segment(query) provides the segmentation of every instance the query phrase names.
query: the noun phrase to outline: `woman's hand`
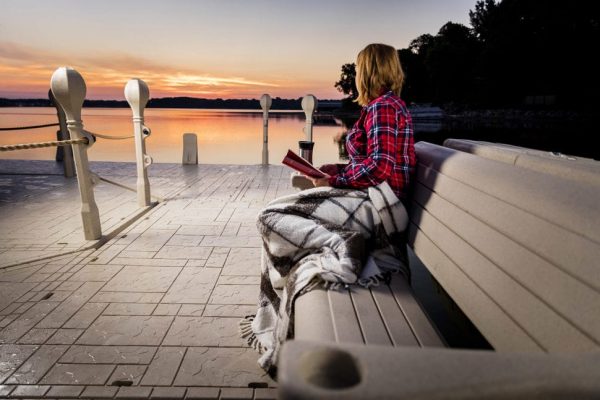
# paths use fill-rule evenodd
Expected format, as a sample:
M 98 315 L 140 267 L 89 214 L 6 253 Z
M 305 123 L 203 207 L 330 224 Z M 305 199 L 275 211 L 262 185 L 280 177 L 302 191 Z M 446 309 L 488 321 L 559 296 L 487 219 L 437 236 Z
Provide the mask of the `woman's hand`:
M 319 166 L 319 170 L 326 174 L 331 175 L 329 176 L 334 175 L 338 173 L 338 166 L 335 164 L 325 164 L 320 167 Z
M 322 178 L 316 178 L 308 177 L 312 182 L 315 187 L 331 186 L 329 185 L 329 181 L 330 175 L 326 174 L 325 174 L 326 176 Z

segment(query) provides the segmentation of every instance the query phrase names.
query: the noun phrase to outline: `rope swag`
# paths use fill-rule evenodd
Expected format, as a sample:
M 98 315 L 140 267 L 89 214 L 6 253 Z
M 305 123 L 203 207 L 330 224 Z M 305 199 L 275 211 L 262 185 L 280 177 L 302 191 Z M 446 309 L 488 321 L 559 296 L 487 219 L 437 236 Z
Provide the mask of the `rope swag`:
M 40 142 L 34 143 L 20 144 L 8 145 L 0 146 L 0 152 L 20 150 L 37 148 L 52 147 L 65 146 L 77 144 L 88 144 L 88 138 L 81 138 L 79 139 L 74 139 L 58 141 Z

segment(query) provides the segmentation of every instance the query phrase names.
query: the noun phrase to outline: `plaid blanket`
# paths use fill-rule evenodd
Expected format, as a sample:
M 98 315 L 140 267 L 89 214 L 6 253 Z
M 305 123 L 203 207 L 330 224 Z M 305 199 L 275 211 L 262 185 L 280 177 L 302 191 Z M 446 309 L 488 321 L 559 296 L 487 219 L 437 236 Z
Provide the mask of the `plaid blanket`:
M 307 190 L 277 199 L 270 203 L 261 211 L 257 223 L 263 242 L 259 303 L 256 315 L 246 317 L 240 323 L 241 333 L 250 345 L 263 354 L 259 359 L 259 365 L 273 376 L 276 372 L 277 355 L 282 343 L 293 335 L 293 302 L 297 296 L 319 284 L 332 288 L 358 283 L 366 287 L 378 282 L 391 272 L 401 272 L 409 279 L 409 270 L 401 260 L 404 253 L 398 246 L 402 244 L 401 234 L 407 226 L 408 218 L 405 208 L 386 182 L 366 190 L 355 190 L 321 187 Z

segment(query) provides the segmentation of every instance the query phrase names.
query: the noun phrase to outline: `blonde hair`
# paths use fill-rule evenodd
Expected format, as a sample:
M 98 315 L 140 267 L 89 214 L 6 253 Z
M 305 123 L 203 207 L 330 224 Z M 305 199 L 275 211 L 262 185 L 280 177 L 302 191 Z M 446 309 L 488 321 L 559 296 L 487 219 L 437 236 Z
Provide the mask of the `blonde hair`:
M 404 79 L 404 73 L 401 66 L 397 50 L 390 46 L 383 44 L 369 44 L 357 55 L 356 78 L 356 84 L 358 91 L 358 97 L 356 101 L 361 105 L 365 105 L 382 94 L 382 90 L 390 90 L 399 96 L 401 91 Z

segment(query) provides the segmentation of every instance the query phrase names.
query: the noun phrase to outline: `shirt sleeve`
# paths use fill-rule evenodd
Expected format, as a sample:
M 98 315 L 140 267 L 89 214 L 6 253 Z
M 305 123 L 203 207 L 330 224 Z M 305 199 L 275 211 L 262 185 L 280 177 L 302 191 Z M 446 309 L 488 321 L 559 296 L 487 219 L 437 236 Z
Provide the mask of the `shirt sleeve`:
M 387 179 L 392 173 L 396 157 L 397 148 L 398 118 L 396 109 L 390 104 L 375 103 L 367 113 L 364 124 L 367 137 L 367 156 L 358 156 L 353 158 L 347 166 L 336 175 L 332 176 L 329 180 L 330 186 L 339 187 L 364 188 L 377 185 Z

